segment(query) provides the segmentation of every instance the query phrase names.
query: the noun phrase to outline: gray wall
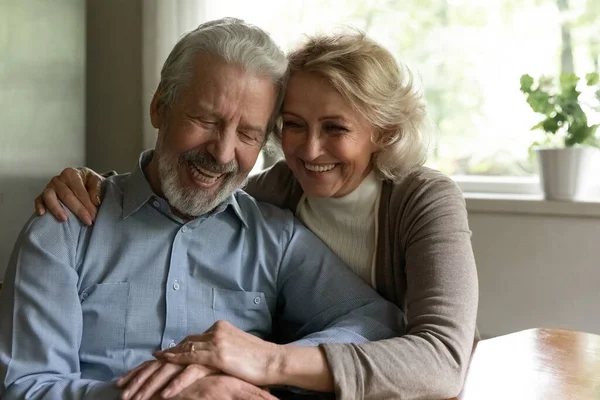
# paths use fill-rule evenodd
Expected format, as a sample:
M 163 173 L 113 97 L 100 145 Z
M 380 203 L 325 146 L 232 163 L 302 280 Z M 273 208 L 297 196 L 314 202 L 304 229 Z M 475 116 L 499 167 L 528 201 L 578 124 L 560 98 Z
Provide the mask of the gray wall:
M 42 189 L 50 178 L 65 167 L 86 165 L 99 171 L 114 170 L 125 172 L 131 169 L 143 147 L 142 132 L 142 79 L 141 65 L 142 55 L 142 0 L 0 0 L 0 281 L 16 237 L 33 210 L 33 199 Z
M 0 276 L 2 276 L 11 250 L 17 235 L 33 210 L 32 200 L 50 177 L 67 165 L 83 165 L 85 158 L 84 116 L 85 108 L 85 3 L 80 0 L 0 0 Z
M 142 148 L 142 115 L 146 110 L 142 110 L 142 0 L 89 0 L 87 8 L 87 67 L 86 144 L 86 159 L 88 167 L 101 171 L 115 170 L 119 172 L 127 172 L 132 168 Z
M 578 217 L 469 212 L 469 222 L 473 232 L 472 241 L 478 268 L 480 296 L 478 319 L 478 327 L 483 337 L 490 337 L 535 327 L 564 328 L 600 334 L 600 319 L 597 314 L 600 301 L 600 216 Z

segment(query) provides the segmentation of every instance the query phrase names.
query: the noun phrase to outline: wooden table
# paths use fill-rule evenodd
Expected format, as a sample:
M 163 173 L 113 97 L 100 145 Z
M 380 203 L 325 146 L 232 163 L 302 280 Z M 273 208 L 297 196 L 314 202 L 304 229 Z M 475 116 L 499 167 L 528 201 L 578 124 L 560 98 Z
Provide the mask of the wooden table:
M 480 341 L 475 349 L 463 391 L 455 400 L 495 400 L 600 400 L 600 336 L 570 331 L 549 329 L 532 329 L 491 339 Z

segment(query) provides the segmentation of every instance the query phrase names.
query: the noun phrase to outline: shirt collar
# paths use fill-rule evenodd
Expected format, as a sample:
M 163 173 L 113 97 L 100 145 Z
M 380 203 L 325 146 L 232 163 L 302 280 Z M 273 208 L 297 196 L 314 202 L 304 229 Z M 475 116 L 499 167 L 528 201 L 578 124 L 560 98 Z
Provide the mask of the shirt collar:
M 144 169 L 150 162 L 154 155 L 154 150 L 147 150 L 141 154 L 134 168 L 128 177 L 124 188 L 123 207 L 122 218 L 125 219 L 140 209 L 140 207 L 156 196 L 153 192 L 149 183 L 144 173 Z M 247 219 L 242 210 L 237 199 L 238 190 L 229 196 L 210 214 L 215 215 L 231 207 L 235 214 L 247 229 L 248 227 Z
M 153 157 L 154 151 L 152 150 L 147 150 L 141 154 L 134 168 L 127 178 L 127 181 L 124 188 L 123 207 L 123 211 L 122 218 L 125 219 L 135 212 L 143 205 L 151 199 L 154 195 L 149 183 L 145 176 L 143 170 L 149 163 Z
M 244 225 L 247 229 L 249 227 L 246 216 L 244 214 L 241 208 L 237 199 L 237 195 L 241 190 L 242 189 L 238 189 L 237 191 L 230 195 L 226 201 L 240 220 Z

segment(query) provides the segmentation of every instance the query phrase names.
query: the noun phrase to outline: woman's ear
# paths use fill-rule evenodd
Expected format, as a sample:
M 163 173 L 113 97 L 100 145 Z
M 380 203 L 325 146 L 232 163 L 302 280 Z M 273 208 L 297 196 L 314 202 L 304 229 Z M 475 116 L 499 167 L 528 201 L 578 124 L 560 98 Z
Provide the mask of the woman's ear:
M 369 149 L 372 155 L 380 151 L 385 147 L 390 138 L 394 136 L 395 130 L 393 129 L 388 129 L 378 128 L 371 136 L 370 144 Z

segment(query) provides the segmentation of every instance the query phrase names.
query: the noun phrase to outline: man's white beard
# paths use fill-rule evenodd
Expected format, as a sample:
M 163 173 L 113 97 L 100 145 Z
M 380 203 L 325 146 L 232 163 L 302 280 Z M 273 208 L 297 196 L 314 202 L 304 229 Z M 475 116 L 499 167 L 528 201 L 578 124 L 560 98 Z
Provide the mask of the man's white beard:
M 194 217 L 200 216 L 208 213 L 221 203 L 237 189 L 241 187 L 245 182 L 246 176 L 237 172 L 223 176 L 218 184 L 220 187 L 214 190 L 208 189 L 185 187 L 181 182 L 179 176 L 179 171 L 189 167 L 180 155 L 168 153 L 162 149 L 162 143 L 158 143 L 154 154 L 157 159 L 162 192 L 171 206 L 184 215 Z

